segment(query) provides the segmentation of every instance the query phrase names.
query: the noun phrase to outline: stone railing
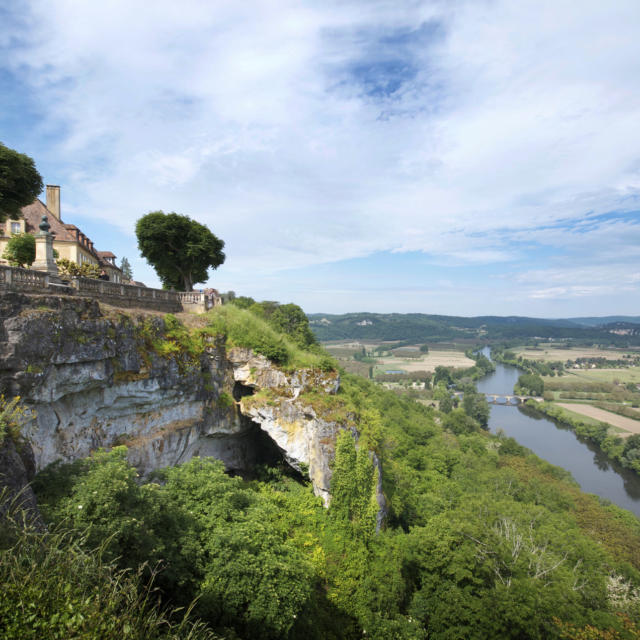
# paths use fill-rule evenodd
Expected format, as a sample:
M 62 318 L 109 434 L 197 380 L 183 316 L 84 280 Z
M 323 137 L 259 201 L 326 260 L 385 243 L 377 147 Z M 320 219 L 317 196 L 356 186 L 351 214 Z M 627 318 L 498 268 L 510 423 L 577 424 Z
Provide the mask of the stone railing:
M 124 284 L 101 280 L 79 277 L 70 278 L 67 283 L 54 282 L 47 272 L 0 265 L 0 289 L 8 288 L 36 292 L 88 296 L 114 306 L 133 308 L 149 308 L 167 312 L 193 311 L 202 312 L 221 303 L 220 297 L 202 292 L 182 292 L 163 290 Z

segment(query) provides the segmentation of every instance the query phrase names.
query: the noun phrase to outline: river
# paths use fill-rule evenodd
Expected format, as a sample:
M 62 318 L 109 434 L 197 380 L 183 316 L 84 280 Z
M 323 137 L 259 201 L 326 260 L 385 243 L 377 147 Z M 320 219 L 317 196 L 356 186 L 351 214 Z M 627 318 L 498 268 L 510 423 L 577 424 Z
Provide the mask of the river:
M 585 492 L 596 494 L 640 516 L 640 476 L 609 459 L 594 445 L 579 438 L 574 432 L 539 413 L 526 407 L 491 405 L 489 428 L 493 434 L 500 429 L 542 458 L 569 471 Z M 513 393 L 513 387 L 522 371 L 496 362 L 496 371 L 477 381 L 478 392 L 508 395 Z M 483 352 L 489 358 L 489 352 L 486 348 Z

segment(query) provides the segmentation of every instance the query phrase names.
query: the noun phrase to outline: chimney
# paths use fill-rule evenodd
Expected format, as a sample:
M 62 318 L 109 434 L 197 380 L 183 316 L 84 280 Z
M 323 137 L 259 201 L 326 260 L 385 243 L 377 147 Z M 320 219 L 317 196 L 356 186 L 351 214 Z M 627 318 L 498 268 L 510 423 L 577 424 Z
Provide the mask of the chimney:
M 47 208 L 56 219 L 60 221 L 60 187 L 55 185 L 46 185 L 46 204 Z

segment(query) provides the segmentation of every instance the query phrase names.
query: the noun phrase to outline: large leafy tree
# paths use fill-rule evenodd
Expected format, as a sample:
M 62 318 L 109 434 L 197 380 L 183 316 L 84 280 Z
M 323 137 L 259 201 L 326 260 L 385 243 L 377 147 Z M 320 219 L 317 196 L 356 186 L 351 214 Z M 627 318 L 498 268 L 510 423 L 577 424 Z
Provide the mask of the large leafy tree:
M 225 261 L 224 242 L 215 236 L 207 227 L 188 217 L 173 212 L 166 214 L 162 211 L 156 211 L 148 214 L 139 219 L 136 225 L 136 233 L 141 254 L 155 269 L 165 288 L 173 288 L 191 291 L 195 283 L 204 282 L 208 279 L 208 269 L 220 266 Z
M 35 166 L 33 159 L 26 155 L 11 149 L 0 142 L 0 222 L 4 222 L 7 218 L 16 219 L 20 218 L 20 209 L 33 201 L 43 189 L 43 181 Z

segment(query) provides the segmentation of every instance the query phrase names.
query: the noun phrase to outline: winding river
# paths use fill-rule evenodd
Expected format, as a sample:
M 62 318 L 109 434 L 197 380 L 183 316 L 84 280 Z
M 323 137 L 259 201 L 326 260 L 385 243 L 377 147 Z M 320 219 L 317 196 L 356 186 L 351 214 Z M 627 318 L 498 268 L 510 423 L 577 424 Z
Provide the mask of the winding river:
M 596 494 L 640 516 L 640 476 L 609 459 L 595 446 L 579 438 L 574 432 L 539 413 L 526 407 L 491 405 L 489 428 L 493 434 L 500 429 L 542 458 L 569 471 L 585 492 Z M 496 371 L 486 376 L 477 382 L 478 391 L 490 394 L 512 394 L 514 385 L 522 372 L 516 368 L 495 362 Z M 489 358 L 489 352 L 486 348 L 483 352 Z

